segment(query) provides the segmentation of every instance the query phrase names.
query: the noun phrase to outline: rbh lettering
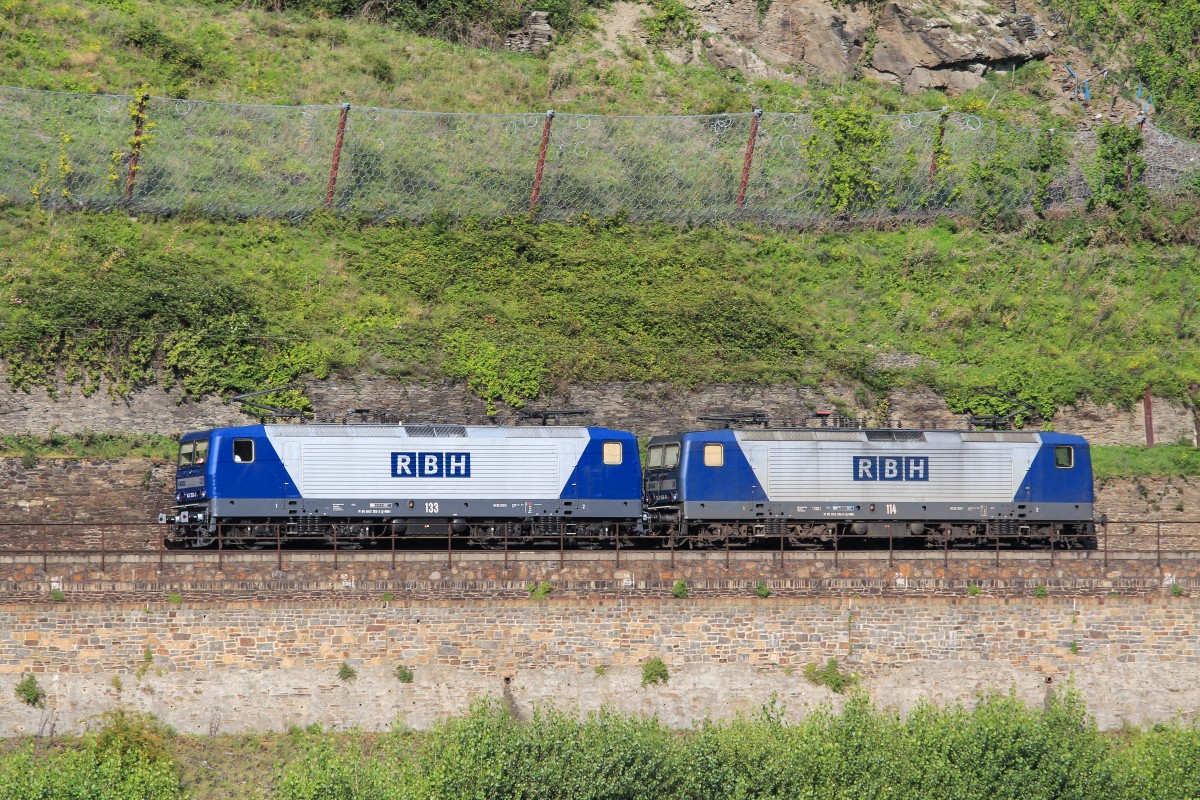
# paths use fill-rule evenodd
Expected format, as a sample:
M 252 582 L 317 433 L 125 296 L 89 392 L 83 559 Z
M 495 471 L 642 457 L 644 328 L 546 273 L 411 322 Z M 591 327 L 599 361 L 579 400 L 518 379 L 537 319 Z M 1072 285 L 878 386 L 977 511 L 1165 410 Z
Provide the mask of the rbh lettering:
M 929 481 L 929 458 L 925 456 L 853 456 L 853 477 L 855 481 Z
M 471 478 L 470 452 L 392 452 L 391 457 L 391 475 L 395 478 Z

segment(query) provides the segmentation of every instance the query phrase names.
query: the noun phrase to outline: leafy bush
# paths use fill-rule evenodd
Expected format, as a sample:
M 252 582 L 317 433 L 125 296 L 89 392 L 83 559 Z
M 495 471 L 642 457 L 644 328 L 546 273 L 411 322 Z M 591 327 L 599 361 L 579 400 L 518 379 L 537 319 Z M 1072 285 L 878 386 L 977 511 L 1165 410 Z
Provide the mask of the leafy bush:
M 659 657 L 654 657 L 643 662 L 642 669 L 641 686 L 644 688 L 649 685 L 656 684 L 666 684 L 669 680 L 669 671 L 664 661 Z
M 358 676 L 354 667 L 347 662 L 342 662 L 337 671 L 337 676 L 340 681 L 344 683 L 352 683 L 356 681 Z
M 806 665 L 804 671 L 805 678 L 812 684 L 823 686 L 838 694 L 842 694 L 856 686 L 859 680 L 857 675 L 843 673 L 836 659 L 831 657 L 822 668 L 813 663 Z
M 38 708 L 45 708 L 47 692 L 41 687 L 34 674 L 27 674 L 16 686 L 14 692 L 18 699 L 25 704 Z
M 528 589 L 531 599 L 536 600 L 543 600 L 547 598 L 553 590 L 554 586 L 551 582 L 543 580 L 539 582 L 529 585 Z
M 411 669 L 401 664 L 396 666 L 394 673 L 397 679 L 400 683 L 411 684 L 414 679 L 414 674 Z
M 695 38 L 699 32 L 699 27 L 694 13 L 679 0 L 652 0 L 654 13 L 643 19 L 641 23 L 649 41 L 656 44 L 679 44 Z
M 681 599 L 687 598 L 689 594 L 689 589 L 686 581 L 681 579 L 675 581 L 671 588 L 671 592 L 674 597 Z
M 1042 585 L 1039 585 L 1034 588 L 1033 595 L 1038 598 L 1045 598 L 1049 596 L 1049 592 L 1046 586 Z
M 759 598 L 768 599 L 772 593 L 765 581 L 759 581 L 756 586 L 756 594 Z

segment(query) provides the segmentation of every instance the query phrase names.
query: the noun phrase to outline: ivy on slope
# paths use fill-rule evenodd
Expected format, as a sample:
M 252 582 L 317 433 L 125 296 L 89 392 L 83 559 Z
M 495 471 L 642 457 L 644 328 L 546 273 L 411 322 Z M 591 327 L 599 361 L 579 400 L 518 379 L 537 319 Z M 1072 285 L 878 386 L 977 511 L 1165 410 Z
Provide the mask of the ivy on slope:
M 462 379 L 490 403 L 522 404 L 555 382 L 611 380 L 666 381 L 687 386 L 713 382 L 854 383 L 873 391 L 926 383 L 945 393 L 955 411 L 1005 411 L 978 391 L 989 386 L 1032 402 L 1047 416 L 1082 397 L 1130 405 L 1150 383 L 1158 395 L 1185 399 L 1189 382 L 1200 380 L 1200 261 L 1195 246 L 1128 243 L 1116 222 L 1040 220 L 1013 234 L 958 230 L 948 221 L 929 229 L 831 234 L 787 234 L 765 229 L 634 227 L 617 220 L 537 225 L 524 221 L 360 228 L 329 218 L 307 224 L 133 221 L 122 215 L 47 216 L 11 209 L 0 213 L 0 357 L 17 387 L 77 385 L 123 394 L 142 384 L 178 382 L 190 394 L 252 390 L 335 371 L 374 370 L 397 376 Z M 1192 218 L 1153 208 L 1146 217 L 1166 226 L 1172 213 L 1186 232 Z

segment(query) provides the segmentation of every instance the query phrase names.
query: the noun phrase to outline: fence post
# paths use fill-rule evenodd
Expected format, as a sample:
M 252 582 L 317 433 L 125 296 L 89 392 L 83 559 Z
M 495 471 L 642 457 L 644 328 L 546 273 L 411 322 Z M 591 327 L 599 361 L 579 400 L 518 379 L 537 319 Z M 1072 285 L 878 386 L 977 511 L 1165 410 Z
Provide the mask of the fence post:
M 943 106 L 940 112 L 937 133 L 932 151 L 928 181 L 928 185 L 932 186 L 937 169 L 938 158 L 944 143 L 945 130 L 949 112 L 949 106 Z
M 346 124 L 350 107 L 350 103 L 342 103 L 332 158 L 331 169 L 325 201 L 325 210 L 331 209 L 338 175 L 341 154 L 343 146 Z
M 131 147 L 127 178 L 125 189 L 124 198 L 126 205 L 131 201 L 137 173 L 141 147 L 143 142 L 146 105 L 150 98 L 150 94 L 142 94 L 138 100 L 135 115 L 135 127 L 133 136 L 130 143 Z
M 531 217 L 535 214 L 535 208 L 540 196 L 540 192 L 548 146 L 551 134 L 552 122 L 556 112 L 552 110 L 546 110 L 545 115 L 545 121 L 539 148 L 530 202 L 529 210 Z
M 762 109 L 756 108 L 753 113 L 750 131 L 746 147 L 743 165 L 736 203 L 739 211 L 743 208 L 753 156 L 760 119 L 762 115 Z
M 1148 383 L 1144 392 L 1144 425 L 1145 429 L 1146 445 L 1150 447 L 1154 446 L 1155 442 L 1154 437 L 1153 412 L 1152 407 L 1151 388 Z

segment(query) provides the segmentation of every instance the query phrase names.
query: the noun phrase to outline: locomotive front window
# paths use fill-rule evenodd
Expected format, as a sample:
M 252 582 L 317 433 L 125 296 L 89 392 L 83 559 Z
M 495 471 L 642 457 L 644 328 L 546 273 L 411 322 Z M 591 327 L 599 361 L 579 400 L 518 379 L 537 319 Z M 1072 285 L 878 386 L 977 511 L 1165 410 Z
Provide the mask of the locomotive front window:
M 1073 455 L 1073 446 L 1055 446 L 1055 466 L 1058 468 L 1072 468 L 1074 460 Z
M 678 466 L 680 458 L 680 445 L 677 443 L 664 445 L 664 462 L 663 466 L 669 470 Z
M 208 459 L 209 442 L 206 440 L 195 442 L 195 452 L 194 463 L 197 465 L 204 464 Z
M 655 469 L 663 467 L 663 446 L 653 446 L 648 449 L 647 454 L 647 461 L 646 465 L 648 469 Z
M 235 439 L 233 442 L 233 460 L 237 463 L 250 463 L 254 461 L 254 441 L 250 439 Z
M 704 465 L 708 467 L 721 467 L 724 463 L 724 446 L 720 443 L 707 443 L 704 447 Z
M 621 465 L 623 458 L 623 452 L 622 443 L 618 441 L 606 441 L 603 445 L 602 459 L 604 465 Z
M 181 443 L 179 454 L 178 466 L 188 466 L 194 463 L 195 453 L 195 442 Z

